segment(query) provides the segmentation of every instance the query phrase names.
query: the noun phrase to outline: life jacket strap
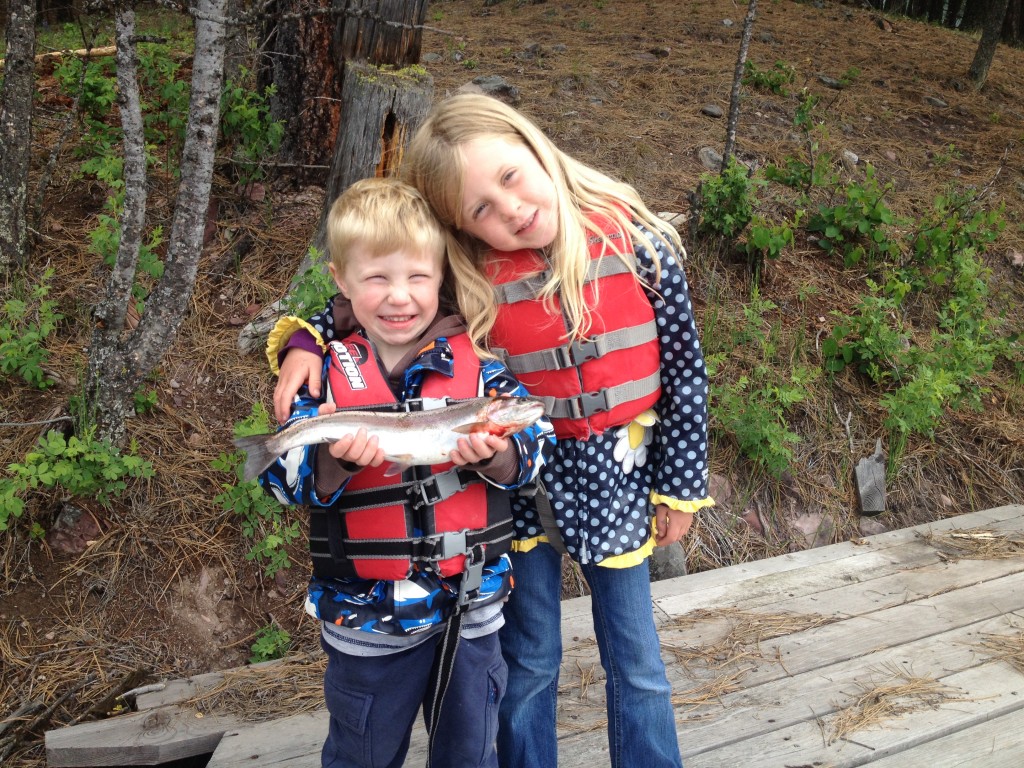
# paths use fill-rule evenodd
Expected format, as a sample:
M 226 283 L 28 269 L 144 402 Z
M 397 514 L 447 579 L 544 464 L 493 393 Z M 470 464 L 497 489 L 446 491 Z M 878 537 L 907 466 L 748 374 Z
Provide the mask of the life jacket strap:
M 339 512 L 349 512 L 380 507 L 411 504 L 414 510 L 426 506 L 438 504 L 475 483 L 484 482 L 478 473 L 461 468 L 453 468 L 424 478 L 408 481 L 382 488 L 371 488 L 359 490 L 346 490 L 334 505 Z
M 507 367 L 517 375 L 543 370 L 555 370 L 574 367 L 614 351 L 632 348 L 658 339 L 657 323 L 654 318 L 641 325 L 627 327 L 585 339 L 577 339 L 566 345 L 518 355 L 510 355 L 506 349 L 494 348 L 493 352 L 504 360 Z
M 627 382 L 592 393 L 585 393 L 580 396 L 569 398 L 542 397 L 548 418 L 587 419 L 595 413 L 611 410 L 621 404 L 645 398 L 658 390 L 660 386 L 660 371 L 656 371 L 641 379 Z

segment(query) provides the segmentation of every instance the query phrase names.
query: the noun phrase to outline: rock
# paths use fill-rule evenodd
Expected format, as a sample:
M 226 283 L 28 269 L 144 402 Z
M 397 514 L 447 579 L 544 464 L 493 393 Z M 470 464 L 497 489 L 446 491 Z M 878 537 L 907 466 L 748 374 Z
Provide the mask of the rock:
M 897 160 L 897 156 L 895 152 L 891 150 L 886 150 L 883 155 L 889 160 L 894 162 Z
M 62 508 L 55 522 L 47 534 L 46 541 L 51 548 L 70 554 L 80 554 L 96 541 L 102 532 L 101 524 L 92 513 L 66 502 Z
M 671 545 L 660 547 L 655 547 L 649 563 L 650 571 L 650 578 L 652 582 L 687 575 L 686 558 L 681 542 Z
M 840 90 L 844 87 L 841 81 L 834 78 L 819 74 L 817 78 L 821 83 L 830 88 Z
M 439 63 L 443 61 L 443 57 L 439 54 L 432 52 L 428 52 L 430 53 L 422 54 L 421 61 L 426 64 Z
M 932 106 L 940 108 L 944 108 L 948 107 L 948 104 L 940 98 L 932 96 L 925 97 L 925 102 Z
M 861 515 L 875 515 L 885 512 L 885 458 L 882 448 L 880 438 L 876 442 L 875 452 L 871 456 L 861 459 L 857 464 L 854 471 L 855 479 L 855 484 Z
M 497 98 L 513 106 L 517 105 L 520 100 L 520 94 L 518 89 L 499 75 L 483 75 L 475 78 L 469 83 L 465 84 L 458 89 L 459 93 L 473 92 L 486 94 Z
M 859 530 L 862 535 L 867 536 L 876 535 L 887 532 L 890 529 L 876 517 L 861 517 L 859 523 Z
M 727 18 L 722 21 L 723 26 L 728 27 L 726 28 L 730 28 L 735 25 L 734 24 L 733 20 Z
M 715 500 L 716 506 L 721 507 L 727 506 L 732 502 L 734 495 L 733 485 L 729 479 L 722 475 L 713 472 L 709 477 L 708 484 L 708 490 L 709 496 Z
M 855 170 L 859 162 L 859 157 L 853 152 L 847 149 L 844 149 L 841 154 L 842 164 L 850 171 Z
M 560 54 L 565 53 L 568 49 L 566 45 L 562 43 L 556 43 L 551 46 L 551 50 L 553 53 Z
M 774 35 L 770 31 L 764 30 L 759 33 L 759 38 L 761 42 L 766 43 L 774 43 L 775 41 Z
M 670 56 L 671 48 L 667 46 L 656 46 L 653 48 L 649 49 L 649 53 L 653 55 L 658 58 L 664 58 Z
M 1007 252 L 1006 257 L 1008 262 L 1011 266 L 1019 269 L 1024 267 L 1024 254 L 1014 249 L 1012 249 Z
M 702 165 L 709 170 L 714 171 L 722 170 L 723 156 L 711 147 L 702 147 L 698 153 L 698 157 Z
M 718 106 L 713 104 L 705 104 L 701 109 L 701 113 L 707 116 L 715 118 L 721 118 L 725 112 Z

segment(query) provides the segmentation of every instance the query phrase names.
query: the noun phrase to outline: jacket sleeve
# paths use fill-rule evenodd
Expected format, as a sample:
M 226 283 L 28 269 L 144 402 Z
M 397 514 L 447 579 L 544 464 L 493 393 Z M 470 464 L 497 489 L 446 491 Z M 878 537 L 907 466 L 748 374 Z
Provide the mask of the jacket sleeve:
M 341 494 L 341 489 L 325 497 L 318 497 L 315 486 L 318 445 L 298 447 L 281 456 L 258 476 L 258 482 L 264 490 L 273 496 L 283 505 L 305 505 L 321 507 L 327 507 L 334 503 Z M 291 416 L 286 424 L 279 429 L 284 429 L 303 420 L 316 416 L 322 400 L 311 398 L 304 386 L 300 391 L 292 408 Z
M 266 350 L 266 355 L 272 371 L 276 375 L 284 355 L 290 348 L 319 349 L 325 351 L 329 342 L 350 332 L 354 320 L 349 302 L 339 295 L 331 298 L 327 303 L 323 311 L 306 320 L 292 316 L 281 317 L 269 333 Z M 347 327 L 339 329 L 335 325 L 339 321 Z
M 547 417 L 543 417 L 531 426 L 513 435 L 510 439 L 517 453 L 518 461 L 518 468 L 514 479 L 508 484 L 497 483 L 481 471 L 483 477 L 496 486 L 508 489 L 513 489 L 532 483 L 538 476 L 541 468 L 551 453 L 555 442 L 553 428 Z M 505 394 L 524 397 L 530 396 L 526 390 L 503 364 L 495 359 L 481 362 L 481 379 L 483 395 L 490 396 Z
M 657 407 L 659 426 L 653 446 L 653 457 L 657 468 L 652 495 L 652 504 L 663 503 L 674 509 L 691 512 L 714 503 L 708 496 L 708 450 L 707 446 L 708 382 L 687 281 L 678 252 L 646 231 L 655 247 L 661 264 L 660 276 L 653 290 L 648 289 L 659 332 L 662 394 Z M 641 273 L 649 276 L 653 270 L 653 259 L 641 243 L 637 245 L 636 253 Z

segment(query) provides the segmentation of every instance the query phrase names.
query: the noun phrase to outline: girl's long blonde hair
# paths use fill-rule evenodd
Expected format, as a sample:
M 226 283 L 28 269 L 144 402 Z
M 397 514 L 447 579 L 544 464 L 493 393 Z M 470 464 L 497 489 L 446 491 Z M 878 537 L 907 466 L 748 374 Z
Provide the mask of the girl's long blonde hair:
M 595 214 L 611 219 L 626 238 L 644 245 L 654 260 L 655 272 L 641 277 L 655 288 L 660 274 L 660 261 L 651 239 L 636 226 L 640 223 L 664 244 L 684 253 L 678 232 L 648 209 L 633 187 L 578 162 L 559 150 L 533 122 L 511 107 L 489 96 L 465 94 L 448 98 L 436 105 L 414 136 L 402 161 L 403 178 L 420 190 L 442 223 L 447 226 L 449 261 L 455 280 L 456 297 L 474 343 L 479 347 L 486 347 L 486 338 L 495 321 L 497 309 L 493 288 L 484 272 L 484 262 L 490 246 L 462 231 L 463 181 L 467 170 L 461 147 L 478 138 L 501 138 L 528 146 L 553 181 L 558 204 L 558 232 L 547 253 L 551 275 L 540 296 L 553 309 L 553 298 L 558 295 L 572 339 L 586 334 L 589 310 L 583 293 L 590 260 L 588 242 L 591 236 L 604 236 L 588 217 Z M 638 268 L 630 248 L 623 259 L 635 276 Z

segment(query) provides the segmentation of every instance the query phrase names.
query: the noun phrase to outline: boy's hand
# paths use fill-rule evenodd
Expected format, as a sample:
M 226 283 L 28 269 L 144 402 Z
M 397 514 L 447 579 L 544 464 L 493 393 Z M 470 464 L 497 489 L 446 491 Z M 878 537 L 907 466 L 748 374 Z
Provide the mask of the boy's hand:
M 294 348 L 287 351 L 281 364 L 278 382 L 274 391 L 274 416 L 282 426 L 288 420 L 294 398 L 303 384 L 308 384 L 309 395 L 314 398 L 320 398 L 323 357 L 317 354 L 303 349 Z
M 369 435 L 364 428 L 360 428 L 354 435 L 347 435 L 327 446 L 330 455 L 342 462 L 346 462 L 362 467 L 371 466 L 376 467 L 381 465 L 385 459 L 383 450 L 378 447 L 378 437 Z M 328 415 L 338 410 L 334 403 L 325 403 L 318 408 L 319 415 Z
M 663 504 L 658 504 L 655 508 L 653 516 L 653 525 L 656 532 L 655 539 L 655 546 L 666 546 L 680 541 L 690 529 L 694 517 L 693 513 L 674 510 Z
M 509 438 L 484 433 L 474 433 L 457 441 L 458 448 L 449 454 L 452 462 L 458 466 L 481 463 L 491 458 L 497 453 L 506 451 L 509 446 Z

